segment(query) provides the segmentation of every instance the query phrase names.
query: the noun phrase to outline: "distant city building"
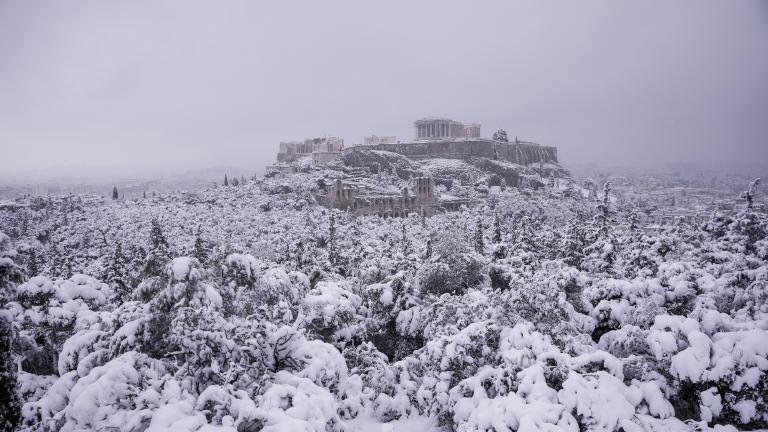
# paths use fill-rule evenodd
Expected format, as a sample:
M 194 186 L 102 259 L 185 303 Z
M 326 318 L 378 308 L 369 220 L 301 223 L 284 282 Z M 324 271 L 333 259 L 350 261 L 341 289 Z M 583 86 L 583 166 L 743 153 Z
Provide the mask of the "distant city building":
M 371 146 L 369 145 L 388 144 L 393 144 L 397 143 L 397 136 L 382 136 L 372 135 L 364 138 L 364 145 Z

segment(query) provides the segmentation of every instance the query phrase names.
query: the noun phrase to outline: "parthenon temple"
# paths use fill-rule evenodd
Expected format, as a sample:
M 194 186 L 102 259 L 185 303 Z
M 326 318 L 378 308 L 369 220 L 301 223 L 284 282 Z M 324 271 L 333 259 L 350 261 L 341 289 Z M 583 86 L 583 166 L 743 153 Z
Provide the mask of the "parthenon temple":
M 460 122 L 448 119 L 433 119 L 430 118 L 417 120 L 414 124 L 416 131 L 416 140 L 449 139 L 480 138 L 480 124 L 473 124 L 465 125 Z

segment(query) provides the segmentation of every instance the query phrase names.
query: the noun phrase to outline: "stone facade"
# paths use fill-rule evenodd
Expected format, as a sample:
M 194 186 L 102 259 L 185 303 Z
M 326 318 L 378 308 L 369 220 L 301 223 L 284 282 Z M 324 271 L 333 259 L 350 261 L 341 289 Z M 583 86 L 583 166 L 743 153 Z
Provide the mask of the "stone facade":
M 368 192 L 357 186 L 346 183 L 338 179 L 328 188 L 328 192 L 324 199 L 324 204 L 329 207 L 344 210 L 360 215 L 376 215 L 382 217 L 403 217 L 414 213 L 425 216 L 430 216 L 438 212 L 458 210 L 462 205 L 470 205 L 467 200 L 440 201 L 435 194 L 435 187 L 433 179 L 428 177 L 414 178 L 414 187 L 412 192 L 406 187 L 398 194 L 379 192 Z

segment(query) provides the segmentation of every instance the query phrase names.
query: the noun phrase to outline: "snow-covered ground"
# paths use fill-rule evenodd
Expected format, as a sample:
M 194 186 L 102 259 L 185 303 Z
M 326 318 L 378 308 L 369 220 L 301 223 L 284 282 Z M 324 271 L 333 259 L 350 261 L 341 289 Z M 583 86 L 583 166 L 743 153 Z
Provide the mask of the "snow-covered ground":
M 564 180 L 538 189 L 489 186 L 487 172 L 451 188 L 450 195 L 477 198 L 477 206 L 428 218 L 364 218 L 319 206 L 314 199 L 339 171 L 310 171 L 233 186 L 130 200 L 107 200 L 97 196 L 25 197 L 0 206 L 0 351 L 2 418 L 22 430 L 201 431 L 625 431 L 714 431 L 758 430 L 768 427 L 768 217 L 750 208 L 715 216 L 699 226 L 679 221 L 645 233 L 642 204 L 620 202 L 609 193 L 592 193 Z M 398 187 L 408 180 L 384 172 L 368 180 L 384 187 Z M 442 169 L 467 167 L 451 160 Z

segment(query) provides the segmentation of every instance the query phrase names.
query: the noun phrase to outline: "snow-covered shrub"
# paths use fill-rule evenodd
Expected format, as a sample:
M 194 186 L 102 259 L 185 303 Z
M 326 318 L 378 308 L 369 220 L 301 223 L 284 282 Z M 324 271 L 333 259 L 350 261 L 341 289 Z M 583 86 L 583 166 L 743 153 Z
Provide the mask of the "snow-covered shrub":
M 419 268 L 415 278 L 421 290 L 425 293 L 436 295 L 447 294 L 460 294 L 482 282 L 485 276 L 482 271 L 485 263 L 477 254 L 469 253 L 464 253 L 451 256 L 444 261 L 435 261 L 424 264 Z
M 648 339 L 657 360 L 669 360 L 671 376 L 680 388 L 680 397 L 694 399 L 680 402 L 693 405 L 694 414 L 703 418 L 752 427 L 765 427 L 768 421 L 766 402 L 763 397 L 768 386 L 768 331 L 760 329 L 719 331 L 709 336 L 703 332 L 699 322 L 691 318 L 683 319 L 673 316 L 658 316 Z M 713 403 L 718 407 L 713 409 Z
M 30 426 L 37 424 L 63 431 L 68 431 L 114 427 L 124 430 L 142 430 L 142 426 L 152 415 L 152 408 L 157 408 L 163 383 L 162 377 L 167 370 L 162 362 L 134 352 L 129 352 L 101 366 L 94 368 L 81 377 L 77 371 L 69 372 L 61 376 L 38 401 L 26 404 L 24 408 L 24 417 L 25 425 Z
M 336 410 L 336 403 L 334 397 L 326 389 L 315 384 L 309 379 L 295 376 L 287 372 L 282 371 L 275 374 L 272 383 L 261 398 L 258 413 L 262 425 L 261 432 L 275 432 L 293 430 L 339 432 L 344 430 L 343 424 Z
M 200 308 L 186 307 L 177 312 L 171 324 L 169 341 L 176 350 L 171 354 L 177 359 L 178 365 L 177 379 L 187 378 L 191 380 L 190 386 L 199 391 L 210 385 L 235 384 L 237 388 L 250 390 L 261 385 L 260 380 L 268 365 L 267 329 L 260 323 L 238 318 L 225 318 L 220 311 L 210 307 Z
M 344 288 L 336 282 L 319 282 L 311 291 L 310 289 L 303 301 L 302 310 L 306 320 L 306 327 L 310 332 L 319 336 L 325 341 L 337 343 L 342 346 L 347 342 L 352 340 L 355 336 L 359 336 L 359 331 L 362 327 L 355 315 L 362 304 L 361 297 Z

